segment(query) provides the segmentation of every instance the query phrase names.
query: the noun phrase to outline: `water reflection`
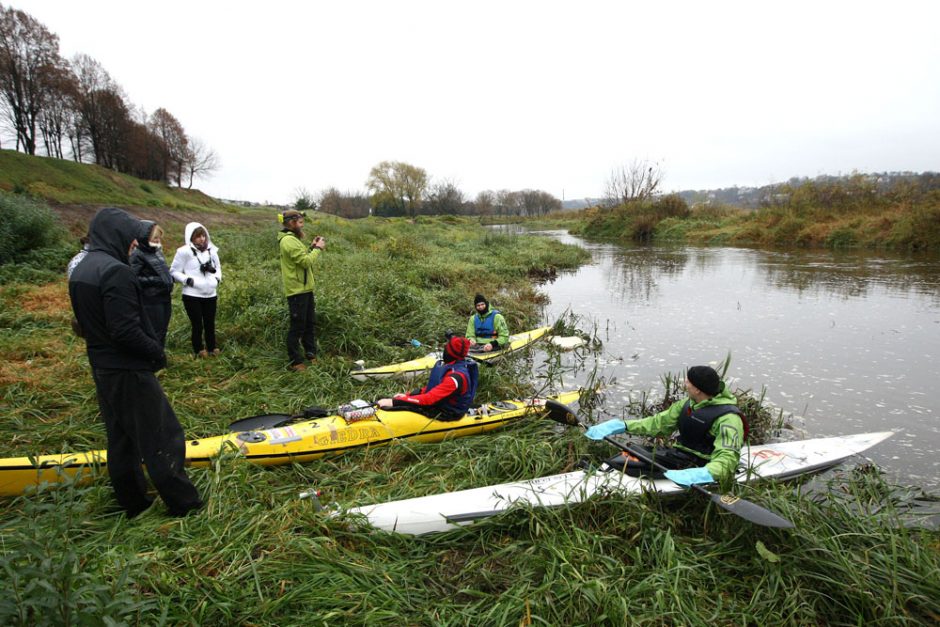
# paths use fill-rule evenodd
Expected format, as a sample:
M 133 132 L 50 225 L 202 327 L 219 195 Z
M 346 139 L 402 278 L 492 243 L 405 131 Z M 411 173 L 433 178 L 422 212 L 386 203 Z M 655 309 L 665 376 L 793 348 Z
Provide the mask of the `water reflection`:
M 659 376 L 698 363 L 716 362 L 730 352 L 736 385 L 758 391 L 766 387 L 768 400 L 785 411 L 800 416 L 810 436 L 838 435 L 862 431 L 896 430 L 896 436 L 871 453 L 871 458 L 900 477 L 922 485 L 940 486 L 940 433 L 938 401 L 930 392 L 940 376 L 940 255 L 916 256 L 815 251 L 761 251 L 727 248 L 667 247 L 628 247 L 584 242 L 561 231 L 551 235 L 591 250 L 594 261 L 542 288 L 552 298 L 544 314 L 551 321 L 569 309 L 595 326 L 605 345 L 597 360 L 599 374 L 619 380 L 611 395 L 614 404 L 644 390 L 659 390 Z

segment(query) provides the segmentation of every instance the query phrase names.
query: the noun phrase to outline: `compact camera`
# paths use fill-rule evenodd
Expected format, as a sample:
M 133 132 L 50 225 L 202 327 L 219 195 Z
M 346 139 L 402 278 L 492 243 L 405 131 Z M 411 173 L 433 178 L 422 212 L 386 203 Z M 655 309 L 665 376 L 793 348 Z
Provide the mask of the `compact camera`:
M 209 260 L 200 264 L 200 269 L 203 274 L 210 273 L 214 274 L 216 272 L 216 268 L 211 260 Z

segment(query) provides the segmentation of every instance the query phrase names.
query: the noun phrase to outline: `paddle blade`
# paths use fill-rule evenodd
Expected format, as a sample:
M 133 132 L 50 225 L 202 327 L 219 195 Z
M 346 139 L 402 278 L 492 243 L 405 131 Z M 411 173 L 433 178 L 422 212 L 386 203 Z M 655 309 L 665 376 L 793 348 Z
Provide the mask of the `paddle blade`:
M 288 424 L 302 417 L 297 417 L 287 414 L 265 414 L 242 419 L 234 422 L 229 425 L 229 432 L 237 433 L 238 432 L 253 431 L 271 429 Z
M 711 501 L 726 510 L 738 516 L 755 524 L 767 527 L 784 528 L 794 528 L 795 526 L 792 522 L 783 518 L 777 514 L 754 503 L 728 494 L 723 495 L 712 493 L 699 486 L 693 486 L 710 496 Z
M 564 404 L 552 399 L 546 399 L 545 404 L 549 418 L 554 421 L 569 426 L 579 426 L 580 423 L 574 410 Z

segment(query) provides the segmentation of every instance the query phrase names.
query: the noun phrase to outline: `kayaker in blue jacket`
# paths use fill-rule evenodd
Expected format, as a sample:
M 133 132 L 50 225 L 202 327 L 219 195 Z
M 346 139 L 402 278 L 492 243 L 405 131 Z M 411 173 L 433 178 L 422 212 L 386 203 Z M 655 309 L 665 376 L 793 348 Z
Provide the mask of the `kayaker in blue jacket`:
M 687 485 L 726 480 L 733 475 L 737 467 L 746 432 L 746 422 L 737 406 L 737 401 L 715 370 L 708 366 L 694 366 L 688 369 L 685 383 L 688 398 L 677 401 L 665 410 L 642 420 L 625 421 L 621 419 L 613 419 L 598 424 L 585 431 L 586 437 L 600 441 L 606 436 L 623 433 L 666 438 L 678 430 L 678 435 L 673 446 L 644 451 L 651 457 L 654 453 L 656 461 L 670 469 L 664 476 L 678 483 Z M 618 456 L 606 462 L 612 466 L 623 469 L 630 474 L 648 474 L 649 466 L 640 460 L 626 456 Z
M 409 409 L 426 414 L 439 420 L 448 421 L 461 419 L 473 404 L 478 382 L 478 367 L 475 361 L 466 359 L 470 346 L 470 341 L 463 337 L 451 336 L 444 348 L 442 359 L 437 362 L 430 372 L 428 385 L 407 394 L 398 394 L 391 398 L 380 399 L 377 404 L 381 409 Z

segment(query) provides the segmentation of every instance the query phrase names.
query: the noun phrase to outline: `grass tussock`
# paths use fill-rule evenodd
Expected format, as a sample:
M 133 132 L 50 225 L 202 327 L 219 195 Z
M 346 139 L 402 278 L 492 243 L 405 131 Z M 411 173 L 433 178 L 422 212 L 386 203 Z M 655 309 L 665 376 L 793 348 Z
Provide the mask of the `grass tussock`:
M 795 521 L 797 529 L 786 532 L 754 527 L 692 495 L 671 500 L 610 495 L 562 510 L 520 509 L 465 529 L 420 539 L 372 532 L 323 515 L 297 493 L 312 486 L 322 491 L 322 500 L 350 506 L 566 472 L 583 456 L 605 458 L 610 450 L 550 421 L 527 420 L 491 434 L 428 444 L 401 442 L 304 465 L 261 468 L 228 451 L 189 474 L 209 501 L 205 510 L 187 519 L 169 519 L 160 503 L 130 522 L 117 511 L 106 479 L 0 500 L 0 625 L 110 624 L 184 625 L 435 624 L 469 625 L 550 624 L 924 624 L 940 618 L 940 553 L 936 533 L 904 526 L 909 504 L 875 472 L 846 472 L 825 489 L 812 491 L 772 485 L 737 488 L 740 494 Z M 320 359 L 303 375 L 287 372 L 283 343 L 287 322 L 275 258 L 274 226 L 217 225 L 204 218 L 222 252 L 225 279 L 220 290 L 218 331 L 223 352 L 217 359 L 193 360 L 188 353 L 188 324 L 176 293 L 168 343 L 171 364 L 159 377 L 190 438 L 218 434 L 236 417 L 380 397 L 408 387 L 396 382 L 353 383 L 348 374 L 354 358 L 374 365 L 417 356 L 442 340 L 442 330 L 464 328 L 475 291 L 484 292 L 505 314 L 513 330 L 536 326 L 539 296 L 529 278 L 534 269 L 571 267 L 584 261 L 584 253 L 548 240 L 492 234 L 467 221 L 312 218 L 309 230 L 324 234 L 329 244 L 316 273 Z M 5 414 L 0 426 L 0 454 L 7 456 L 104 448 L 104 437 L 82 343 L 70 335 L 62 272 L 67 257 L 46 267 L 32 259 L 3 266 L 8 278 L 0 288 L 0 394 Z M 528 354 L 483 369 L 479 399 L 494 400 L 533 392 L 533 370 L 540 385 L 549 384 L 558 356 L 549 354 L 544 365 Z M 779 421 L 757 399 L 747 395 L 752 414 L 770 431 Z M 676 393 L 676 377 L 666 375 L 664 399 L 649 399 L 643 413 Z M 570 319 L 558 326 L 574 333 Z M 36 284 L 29 276 L 53 277 Z M 411 348 L 413 337 L 427 346 Z

